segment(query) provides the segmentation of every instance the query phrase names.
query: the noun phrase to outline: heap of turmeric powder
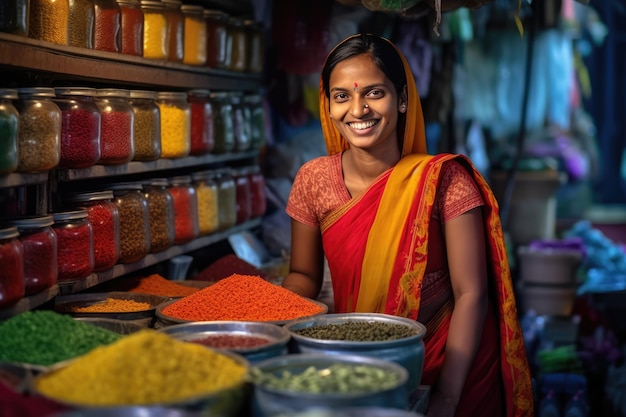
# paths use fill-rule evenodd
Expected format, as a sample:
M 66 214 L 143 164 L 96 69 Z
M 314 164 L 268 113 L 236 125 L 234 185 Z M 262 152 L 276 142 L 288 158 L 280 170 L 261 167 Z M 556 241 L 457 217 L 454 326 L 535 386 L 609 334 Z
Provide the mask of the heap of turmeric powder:
M 153 274 L 138 279 L 136 285 L 128 290 L 131 292 L 148 294 L 169 297 L 184 297 L 192 294 L 198 291 L 199 288 L 188 287 L 169 280 L 158 274 Z

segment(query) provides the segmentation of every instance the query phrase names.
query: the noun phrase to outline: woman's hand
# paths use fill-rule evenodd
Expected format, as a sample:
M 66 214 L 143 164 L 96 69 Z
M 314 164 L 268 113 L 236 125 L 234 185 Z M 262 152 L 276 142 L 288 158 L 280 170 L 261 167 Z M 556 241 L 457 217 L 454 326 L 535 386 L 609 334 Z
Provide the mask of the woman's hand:
M 436 389 L 431 391 L 427 410 L 426 417 L 454 417 L 456 409 L 456 405 L 455 402 L 440 391 Z

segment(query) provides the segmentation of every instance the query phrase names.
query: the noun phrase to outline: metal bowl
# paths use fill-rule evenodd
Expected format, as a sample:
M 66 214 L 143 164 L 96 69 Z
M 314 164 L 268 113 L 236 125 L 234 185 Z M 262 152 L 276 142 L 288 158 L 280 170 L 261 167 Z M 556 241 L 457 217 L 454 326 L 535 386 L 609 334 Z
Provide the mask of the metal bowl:
M 32 371 L 26 366 L 20 364 L 9 362 L 0 362 L 0 383 L 1 383 L 9 387 L 18 393 L 22 393 L 26 392 L 28 387 L 29 387 L 32 376 Z
M 240 354 L 253 364 L 274 357 L 289 353 L 287 345 L 291 337 L 290 332 L 282 327 L 272 323 L 239 321 L 212 321 L 210 322 L 195 322 L 168 326 L 158 330 L 178 340 L 192 342 L 209 337 L 222 335 L 239 336 L 258 337 L 266 339 L 267 343 L 260 346 L 245 348 L 228 348 L 227 350 Z
M 164 302 L 157 307 L 155 312 L 156 316 L 156 320 L 155 327 L 158 328 L 178 324 L 193 323 L 194 321 L 176 318 L 163 313 L 163 310 L 168 306 L 180 300 L 181 299 L 175 299 Z M 316 317 L 322 315 L 327 314 L 328 310 L 328 306 L 325 304 L 315 300 L 305 298 L 310 302 L 315 304 L 322 308 L 321 312 L 313 316 L 306 316 L 309 317 Z M 262 323 L 269 323 L 281 326 L 302 318 L 297 318 L 299 319 L 274 321 L 262 321 Z
M 103 328 L 122 335 L 126 335 L 134 333 L 145 328 L 145 327 L 141 322 L 137 322 L 133 320 L 121 320 L 96 317 L 75 317 L 74 320 L 92 324 L 93 325 Z
M 382 407 L 346 407 L 348 408 L 333 409 L 325 409 L 317 408 L 312 410 L 296 413 L 276 415 L 272 417 L 423 417 L 423 415 L 421 414 L 406 410 Z
M 284 326 L 291 334 L 290 351 L 294 353 L 322 353 L 343 355 L 350 354 L 367 356 L 392 361 L 405 367 L 409 373 L 408 387 L 412 391 L 416 390 L 419 386 L 422 374 L 425 351 L 423 339 L 426 333 L 426 327 L 417 321 L 392 315 L 373 313 L 339 313 L 296 320 Z M 415 336 L 386 341 L 354 341 L 319 339 L 304 336 L 297 333 L 298 330 L 319 326 L 334 324 L 339 324 L 356 321 L 361 322 L 376 322 L 403 325 L 415 330 Z
M 273 388 L 254 383 L 253 406 L 254 415 L 261 417 L 275 416 L 282 414 L 291 416 L 295 413 L 313 409 L 321 409 L 334 410 L 350 407 L 384 407 L 404 410 L 408 409 L 408 397 L 407 390 L 408 372 L 404 367 L 392 362 L 370 357 L 351 355 L 308 354 L 304 353 L 285 355 L 264 361 L 256 365 L 257 369 L 263 372 L 279 375 L 286 371 L 296 375 L 311 367 L 322 370 L 334 364 L 365 365 L 396 373 L 399 377 L 398 383 L 394 387 L 362 393 L 312 393 Z
M 162 407 L 156 407 L 131 406 L 127 407 L 115 407 L 92 409 L 83 409 L 70 411 L 55 415 L 55 417 L 218 417 L 218 414 L 209 414 Z

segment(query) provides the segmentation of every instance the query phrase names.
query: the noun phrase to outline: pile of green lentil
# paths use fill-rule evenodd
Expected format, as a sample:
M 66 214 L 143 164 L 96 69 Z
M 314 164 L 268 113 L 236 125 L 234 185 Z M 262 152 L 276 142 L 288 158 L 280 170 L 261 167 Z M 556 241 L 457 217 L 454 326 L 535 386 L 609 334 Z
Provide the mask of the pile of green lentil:
M 417 335 L 417 330 L 413 328 L 403 325 L 394 323 L 357 321 L 349 321 L 342 323 L 321 324 L 292 331 L 299 335 L 306 337 L 323 340 L 338 340 L 364 342 L 373 341 L 386 341 L 407 338 Z
M 49 366 L 62 361 L 75 358 L 84 354 L 99 346 L 109 344 L 121 338 L 120 334 L 108 330 L 89 323 L 75 320 L 69 316 L 47 310 L 26 311 L 10 318 L 0 323 L 0 361 L 15 362 L 43 366 Z

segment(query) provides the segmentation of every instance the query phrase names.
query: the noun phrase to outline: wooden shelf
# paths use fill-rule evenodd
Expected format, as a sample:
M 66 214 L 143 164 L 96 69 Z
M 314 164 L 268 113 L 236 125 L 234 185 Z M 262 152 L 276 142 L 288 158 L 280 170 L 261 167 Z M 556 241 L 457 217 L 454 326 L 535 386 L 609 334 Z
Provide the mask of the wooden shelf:
M 50 288 L 34 295 L 22 298 L 14 305 L 5 309 L 0 309 L 0 321 L 24 312 L 35 309 L 56 297 L 59 293 L 59 285 L 55 285 Z
M 45 173 L 30 174 L 14 173 L 3 176 L 0 176 L 0 188 L 6 188 L 27 185 L 45 184 L 48 180 L 48 172 L 43 172 Z
M 64 78 L 74 81 L 80 79 L 87 83 L 103 83 L 120 87 L 127 85 L 136 88 L 140 86 L 164 90 L 183 90 L 197 88 L 207 88 L 215 90 L 242 91 L 257 91 L 261 80 L 259 74 L 240 73 L 148 59 L 122 54 L 60 45 L 11 34 L 0 33 L 0 66 L 4 70 L 12 70 L 18 73 L 25 71 L 39 71 L 43 77 L 47 72 L 57 80 Z

